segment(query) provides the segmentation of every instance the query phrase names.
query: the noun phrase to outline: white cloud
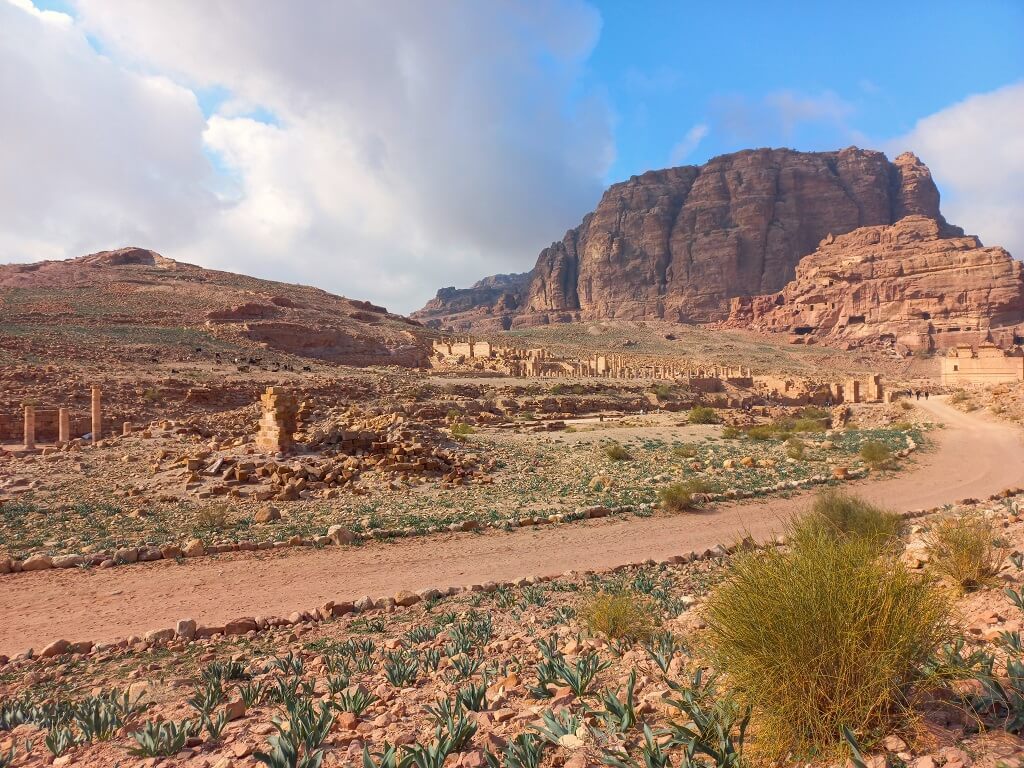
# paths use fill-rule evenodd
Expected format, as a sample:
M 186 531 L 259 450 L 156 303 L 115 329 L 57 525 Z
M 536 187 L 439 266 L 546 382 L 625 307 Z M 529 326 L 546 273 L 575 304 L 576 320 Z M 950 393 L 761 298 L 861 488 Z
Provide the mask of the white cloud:
M 947 220 L 980 237 L 988 245 L 1001 245 L 1018 258 L 1024 258 L 1024 114 L 1024 81 L 987 93 L 974 95 L 920 120 L 909 133 L 885 143 L 885 149 L 893 155 L 908 149 L 916 153 L 930 168 L 942 194 L 942 209 Z
M 851 127 L 850 122 L 856 112 L 855 107 L 834 92 L 827 90 L 814 94 L 788 89 L 771 91 L 757 100 L 741 95 L 722 95 L 711 100 L 711 127 L 717 135 L 722 134 L 737 149 L 759 146 L 787 146 L 799 145 L 806 150 L 826 150 L 854 143 L 863 145 L 865 136 Z
M 485 273 L 530 268 L 538 251 L 595 205 L 613 156 L 609 111 L 600 96 L 579 92 L 582 68 L 601 31 L 599 14 L 579 0 L 540 4 L 455 2 L 321 3 L 264 4 L 256 14 L 246 4 L 187 0 L 171 3 L 138 3 L 127 0 L 75 0 L 79 26 L 97 37 L 119 63 L 139 71 L 163 73 L 189 89 L 225 88 L 230 98 L 195 135 L 230 173 L 234 192 L 231 206 L 220 206 L 193 236 L 169 248 L 159 241 L 150 243 L 170 255 L 213 266 L 317 285 L 407 311 L 418 307 L 441 285 L 463 284 Z M 243 116 L 256 107 L 275 116 L 274 126 Z
M 670 165 L 679 165 L 693 152 L 709 132 L 709 126 L 703 123 L 699 123 L 691 127 L 680 141 L 671 148 L 669 160 Z
M 0 102 L 8 106 L 0 133 L 0 261 L 24 261 L 77 255 L 100 248 L 126 244 L 173 248 L 189 239 L 218 206 L 209 186 L 211 169 L 200 139 L 205 122 L 192 92 L 161 77 L 128 73 L 96 53 L 70 17 L 61 13 L 37 11 L 27 0 L 0 0 Z

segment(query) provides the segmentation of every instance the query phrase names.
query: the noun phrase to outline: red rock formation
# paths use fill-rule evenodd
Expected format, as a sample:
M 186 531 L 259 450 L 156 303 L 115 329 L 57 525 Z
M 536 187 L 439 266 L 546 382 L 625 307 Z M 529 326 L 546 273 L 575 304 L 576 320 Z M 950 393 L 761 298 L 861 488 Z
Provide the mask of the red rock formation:
M 841 234 L 863 226 L 889 224 L 911 213 L 932 217 L 948 232 L 939 210 L 939 195 L 927 168 L 909 152 L 891 162 L 880 152 L 851 148 L 836 152 L 803 153 L 785 149 L 750 150 L 714 158 L 706 164 L 649 172 L 609 188 L 594 212 L 557 242 L 542 251 L 527 281 L 513 283 L 499 296 L 482 281 L 472 290 L 443 289 L 415 318 L 453 328 L 512 327 L 576 319 L 607 318 L 656 318 L 688 322 L 704 322 L 725 319 L 730 297 L 779 291 L 794 275 L 796 264 L 828 234 Z
M 1000 247 L 985 248 L 975 236 L 944 236 L 944 228 L 933 219 L 913 214 L 890 226 L 864 227 L 838 237 L 828 237 L 796 267 L 796 278 L 778 293 L 732 299 L 727 326 L 791 333 L 796 343 L 837 342 L 850 346 L 878 343 L 896 344 L 911 350 L 946 349 L 958 343 L 979 343 L 990 337 L 1003 346 L 1014 343 L 1024 319 L 1024 268 Z
M 235 347 L 241 356 L 258 355 L 262 349 L 352 365 L 389 365 L 418 366 L 426 362 L 430 342 L 418 324 L 371 303 L 337 296 L 315 288 L 262 280 L 179 262 L 142 248 L 122 248 L 72 259 L 25 264 L 0 265 L 0 324 L 31 329 L 20 341 L 53 352 L 74 328 L 70 354 L 90 359 L 143 357 L 148 360 L 163 344 L 170 355 L 180 346 L 203 346 L 215 340 L 226 350 Z

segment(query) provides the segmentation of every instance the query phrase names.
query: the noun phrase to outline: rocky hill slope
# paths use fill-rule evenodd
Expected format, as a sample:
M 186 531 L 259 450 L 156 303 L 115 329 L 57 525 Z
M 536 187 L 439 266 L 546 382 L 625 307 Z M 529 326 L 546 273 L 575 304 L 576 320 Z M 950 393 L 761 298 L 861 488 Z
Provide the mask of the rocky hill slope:
M 337 296 L 315 288 L 268 281 L 178 262 L 142 248 L 123 248 L 66 260 L 0 266 L 0 354 L 18 357 L 30 353 L 43 359 L 95 358 L 99 355 L 119 359 L 156 357 L 202 346 L 220 348 L 225 355 L 259 355 L 261 350 L 352 365 L 418 365 L 426 358 L 421 325 L 369 303 Z
M 963 234 L 941 219 L 938 191 L 925 164 L 908 152 L 891 162 L 881 152 L 851 148 L 835 152 L 805 153 L 784 149 L 748 150 L 715 158 L 704 165 L 652 171 L 609 187 L 596 209 L 562 239 L 543 250 L 527 278 L 482 281 L 469 289 L 446 288 L 413 317 L 440 328 L 495 330 L 582 319 L 617 318 L 704 322 L 725 320 L 731 297 L 778 292 L 795 274 L 796 264 L 826 236 L 847 233 L 859 227 L 891 224 L 912 213 L 935 220 L 944 234 Z
M 986 248 L 973 236 L 944 237 L 941 225 L 933 219 L 911 215 L 892 225 L 860 228 L 848 234 L 826 238 L 815 252 L 803 258 L 796 269 L 796 278 L 778 293 L 732 299 L 727 327 L 791 333 L 795 342 L 831 341 L 853 346 L 869 343 L 889 343 L 913 350 L 930 350 L 965 343 L 977 344 L 990 336 L 1003 347 L 1015 343 L 1024 317 L 1024 268 L 1001 247 Z

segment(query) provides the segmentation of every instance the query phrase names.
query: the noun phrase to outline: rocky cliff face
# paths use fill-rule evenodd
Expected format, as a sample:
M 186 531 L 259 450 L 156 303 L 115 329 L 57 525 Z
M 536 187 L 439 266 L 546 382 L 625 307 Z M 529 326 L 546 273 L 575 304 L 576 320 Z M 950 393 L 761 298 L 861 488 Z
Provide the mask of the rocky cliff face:
M 733 299 L 726 326 L 790 333 L 795 343 L 838 342 L 849 346 L 882 343 L 914 350 L 929 350 L 985 341 L 989 336 L 1003 347 L 1015 343 L 1024 319 L 1024 269 L 1002 247 L 985 248 L 974 236 L 949 236 L 935 219 L 914 215 L 888 226 L 865 227 L 838 237 L 828 237 L 796 267 L 796 278 L 778 293 Z
M 534 269 L 521 281 L 495 295 L 495 288 L 476 287 L 464 291 L 445 289 L 414 317 L 432 324 L 461 330 L 505 328 L 589 318 L 662 319 L 685 322 L 719 321 L 727 317 L 730 297 L 777 292 L 794 276 L 797 263 L 826 236 L 847 233 L 859 227 L 890 224 L 912 213 L 934 219 L 944 233 L 959 233 L 944 222 L 939 211 L 939 195 L 926 166 L 909 152 L 891 162 L 880 152 L 851 148 L 836 152 L 804 153 L 783 149 L 750 150 L 714 158 L 706 164 L 652 171 L 610 187 L 593 213 L 540 254 Z

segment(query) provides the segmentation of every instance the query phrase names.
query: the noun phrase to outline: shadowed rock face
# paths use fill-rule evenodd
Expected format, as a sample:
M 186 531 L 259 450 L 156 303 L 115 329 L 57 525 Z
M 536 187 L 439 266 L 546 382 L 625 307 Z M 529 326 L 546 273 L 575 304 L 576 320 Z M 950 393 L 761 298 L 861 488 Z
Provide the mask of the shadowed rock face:
M 562 239 L 542 251 L 527 280 L 508 286 L 498 297 L 489 289 L 445 289 L 414 317 L 459 329 L 527 326 L 565 320 L 611 318 L 638 319 L 655 318 L 686 322 L 720 321 L 727 317 L 730 297 L 777 292 L 794 276 L 797 263 L 826 236 L 847 233 L 859 227 L 890 224 L 912 213 L 936 220 L 944 233 L 959 234 L 940 217 L 938 192 L 925 165 L 909 152 L 891 162 L 880 152 L 851 148 L 836 152 L 804 153 L 783 149 L 750 150 L 714 158 L 706 164 L 653 171 L 609 187 L 596 209 Z
M 796 278 L 777 293 L 733 299 L 727 326 L 793 334 L 793 342 L 836 342 L 850 346 L 884 342 L 915 351 L 947 348 L 960 343 L 977 344 L 991 338 L 1002 346 L 1012 345 L 1024 319 L 1024 267 L 1000 247 L 983 247 L 975 236 L 945 236 L 940 224 L 932 218 L 911 215 L 892 225 L 862 228 L 842 236 L 826 238 L 815 252 L 802 259 L 796 270 Z

